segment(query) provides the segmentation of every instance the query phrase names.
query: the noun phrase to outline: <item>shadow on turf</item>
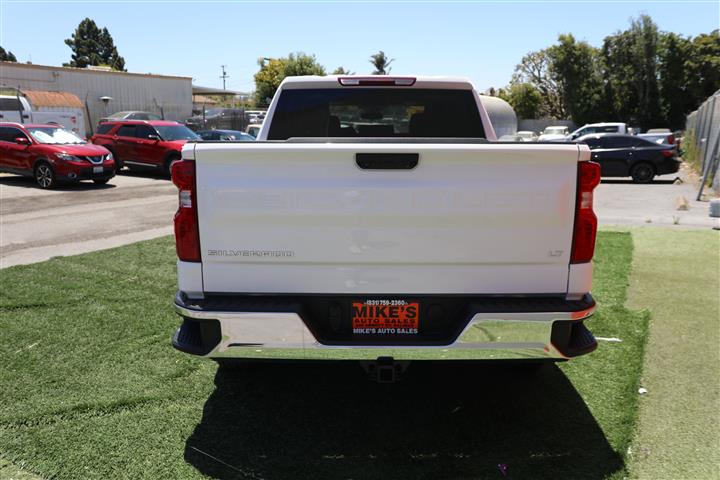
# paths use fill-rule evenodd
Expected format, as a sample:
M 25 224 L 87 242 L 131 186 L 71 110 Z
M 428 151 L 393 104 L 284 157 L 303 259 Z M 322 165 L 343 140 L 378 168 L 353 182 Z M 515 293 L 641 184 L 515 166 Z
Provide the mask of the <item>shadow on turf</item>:
M 202 473 L 215 478 L 345 478 L 364 479 L 387 478 L 503 478 L 497 465 L 506 464 L 508 478 L 603 478 L 623 467 L 622 459 L 611 449 L 604 435 L 574 387 L 555 365 L 546 365 L 532 377 L 518 367 L 457 364 L 413 363 L 402 381 L 394 384 L 370 383 L 356 363 L 322 365 L 260 364 L 238 372 L 219 369 L 215 379 L 216 388 L 205 404 L 202 420 L 186 443 L 185 459 Z

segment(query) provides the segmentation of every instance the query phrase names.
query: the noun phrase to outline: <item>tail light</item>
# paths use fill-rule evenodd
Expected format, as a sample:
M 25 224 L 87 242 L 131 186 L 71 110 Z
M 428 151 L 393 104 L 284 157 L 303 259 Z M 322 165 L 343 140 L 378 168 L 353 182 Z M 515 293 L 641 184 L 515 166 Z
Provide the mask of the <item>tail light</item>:
M 662 150 L 662 154 L 664 157 L 671 158 L 675 155 L 674 150 L 675 149 L 671 149 L 667 150 Z
M 362 77 L 339 77 L 338 82 L 343 86 L 410 86 L 414 85 L 416 81 L 416 77 L 390 77 L 382 75 L 376 75 L 378 76 Z
M 675 138 L 674 134 L 670 134 L 669 136 L 668 134 L 668 144 L 673 145 L 675 144 Z
M 594 253 L 597 225 L 597 219 L 593 210 L 593 191 L 600 182 L 601 170 L 598 163 L 587 161 L 580 161 L 578 165 L 577 193 L 571 263 L 586 263 L 592 260 Z
M 172 182 L 179 188 L 178 198 L 179 202 L 178 209 L 174 218 L 174 227 L 176 242 L 176 249 L 178 257 L 181 261 L 197 262 L 201 261 L 197 207 L 195 161 L 183 160 L 173 163 L 171 171 Z

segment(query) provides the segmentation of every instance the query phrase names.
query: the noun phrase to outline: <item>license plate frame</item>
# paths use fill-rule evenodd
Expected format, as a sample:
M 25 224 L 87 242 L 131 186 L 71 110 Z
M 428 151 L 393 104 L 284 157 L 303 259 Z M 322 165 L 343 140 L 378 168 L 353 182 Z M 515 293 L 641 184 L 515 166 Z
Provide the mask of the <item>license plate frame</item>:
M 392 336 L 409 336 L 413 337 L 418 335 L 420 331 L 420 325 L 421 305 L 419 300 L 395 299 L 351 299 L 350 304 L 350 323 L 354 335 L 374 338 Z

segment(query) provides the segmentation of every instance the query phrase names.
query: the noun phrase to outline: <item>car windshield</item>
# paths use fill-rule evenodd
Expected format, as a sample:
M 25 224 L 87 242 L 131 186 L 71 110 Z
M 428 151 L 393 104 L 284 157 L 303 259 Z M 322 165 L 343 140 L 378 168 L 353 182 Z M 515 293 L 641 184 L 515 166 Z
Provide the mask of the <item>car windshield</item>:
M 126 115 L 127 115 L 131 112 L 125 111 L 121 111 L 123 112 L 116 112 L 112 114 L 107 117 L 108 118 L 124 119 Z
M 154 125 L 154 127 L 159 133 L 163 140 L 169 141 L 178 140 L 197 140 L 201 138 L 198 135 L 184 125 Z
M 249 134 L 241 132 L 235 132 L 230 134 L 233 138 L 233 140 L 238 141 L 255 141 L 255 137 Z
M 63 128 L 55 127 L 29 127 L 27 130 L 37 142 L 44 144 L 85 144 L 85 141 L 74 133 Z
M 210 109 L 205 111 L 205 117 L 212 117 L 221 115 L 223 113 L 224 109 L 220 108 L 216 108 L 214 109 Z M 202 116 L 201 112 L 198 116 Z

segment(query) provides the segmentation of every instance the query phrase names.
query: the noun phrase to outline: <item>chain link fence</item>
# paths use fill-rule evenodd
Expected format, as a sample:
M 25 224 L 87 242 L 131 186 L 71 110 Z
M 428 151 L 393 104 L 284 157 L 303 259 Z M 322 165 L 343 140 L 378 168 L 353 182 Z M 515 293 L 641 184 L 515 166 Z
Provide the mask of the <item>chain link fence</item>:
M 694 149 L 703 179 L 699 190 L 697 200 L 701 198 L 704 186 L 709 183 L 715 191 L 720 191 L 720 176 L 718 172 L 720 165 L 720 89 L 702 103 L 698 109 L 687 116 L 686 121 L 686 137 L 695 144 L 684 146 L 684 150 Z

